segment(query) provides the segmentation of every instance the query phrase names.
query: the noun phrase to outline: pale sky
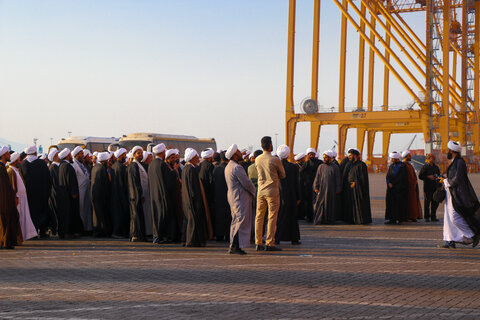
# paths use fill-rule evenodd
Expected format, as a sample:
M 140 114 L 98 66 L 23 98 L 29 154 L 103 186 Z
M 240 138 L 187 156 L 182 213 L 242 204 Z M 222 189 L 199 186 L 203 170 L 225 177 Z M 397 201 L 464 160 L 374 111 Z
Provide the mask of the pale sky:
M 141 1 L 137 0 L 2 0 L 0 4 L 0 99 L 2 114 L 0 122 L 0 138 L 31 145 L 35 136 L 44 147 L 69 135 L 114 136 L 135 132 L 149 132 L 214 137 L 219 148 L 226 148 L 231 144 L 258 147 L 261 136 L 278 134 L 278 144 L 285 143 L 285 101 L 288 0 L 174 0 Z M 338 106 L 339 43 L 340 13 L 332 1 L 322 1 L 321 18 L 319 102 L 326 107 Z M 298 0 L 295 88 L 295 104 L 310 95 L 311 43 L 313 0 Z M 357 53 L 358 34 L 350 27 L 347 96 L 347 109 L 356 105 Z M 406 105 L 412 100 L 392 77 L 391 84 L 391 106 Z M 295 152 L 300 152 L 309 146 L 309 126 L 303 123 L 298 129 Z M 318 150 L 330 149 L 337 138 L 336 128 L 324 128 Z M 391 149 L 402 150 L 412 136 L 393 137 Z M 424 17 L 412 17 L 414 23 L 424 34 Z M 380 106 L 382 85 L 380 79 L 374 104 Z M 412 148 L 423 148 L 423 138 L 420 134 Z M 355 138 L 352 131 L 346 145 L 353 145 Z M 383 66 L 377 70 L 377 79 L 382 78 Z M 375 151 L 380 152 L 381 138 Z M 381 61 L 376 59 L 375 63 L 380 67 Z

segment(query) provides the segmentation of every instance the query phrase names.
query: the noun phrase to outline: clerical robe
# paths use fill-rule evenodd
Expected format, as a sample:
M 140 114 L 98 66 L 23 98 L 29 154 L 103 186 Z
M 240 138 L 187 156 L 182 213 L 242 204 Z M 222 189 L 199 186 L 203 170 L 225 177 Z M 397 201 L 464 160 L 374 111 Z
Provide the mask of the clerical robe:
M 148 176 L 150 197 L 152 214 L 153 243 L 162 243 L 173 239 L 173 234 L 169 235 L 167 231 L 169 226 L 168 224 L 173 222 L 168 215 L 168 203 L 163 174 L 162 166 L 166 166 L 163 160 L 157 157 L 150 163 L 148 171 Z
M 406 221 L 408 198 L 408 181 L 407 170 L 405 164 L 401 162 L 395 164 L 391 164 L 388 170 L 386 178 L 387 182 L 386 204 L 385 219 L 394 222 L 401 222 Z M 390 183 L 393 185 L 391 188 L 387 185 Z
M 350 187 L 349 178 L 349 174 L 352 164 L 352 160 L 351 162 L 347 156 L 341 162 L 339 166 L 341 177 L 342 175 L 342 190 L 340 196 L 340 206 L 338 211 L 337 209 L 337 215 L 336 220 L 340 220 L 349 223 L 353 223 L 353 203 L 352 192 L 349 192 Z
M 348 198 L 351 202 L 346 205 L 351 205 L 351 210 L 352 216 L 348 220 L 355 224 L 368 224 L 372 222 L 369 187 L 368 170 L 366 165 L 363 161 L 359 160 L 351 164 L 348 174 L 348 184 L 343 191 L 344 192 L 348 193 Z M 352 188 L 352 182 L 354 185 Z
M 225 178 L 228 190 L 228 202 L 231 209 L 231 214 L 232 218 L 230 232 L 230 243 L 234 244 L 234 238 L 238 235 L 238 243 L 240 248 L 244 248 L 250 245 L 252 210 L 252 202 L 256 192 L 256 188 L 255 187 L 249 178 L 244 168 L 235 161 L 229 161 L 229 162 L 225 169 Z
M 18 200 L 17 209 L 19 216 L 19 222 L 22 234 L 22 238 L 24 241 L 33 238 L 37 236 L 37 231 L 31 219 L 28 203 L 27 195 L 25 185 L 22 177 L 20 173 L 18 168 L 10 166 L 7 170 L 11 183 L 13 189 L 16 194 Z
M 80 216 L 83 223 L 84 231 L 92 231 L 93 226 L 92 217 L 92 210 L 91 191 L 91 187 L 90 174 L 85 166 L 76 159 L 73 159 L 72 165 L 75 171 L 77 177 L 79 193 L 79 204 Z
M 287 241 L 298 242 L 300 239 L 299 224 L 298 226 L 297 200 L 299 200 L 299 191 L 300 187 L 299 182 L 299 169 L 298 165 L 291 163 L 286 159 L 283 159 L 282 162 L 285 172 L 287 178 L 280 180 L 280 195 L 281 201 L 277 221 L 277 226 L 276 241 Z
M 142 165 L 135 160 L 128 166 L 127 174 L 128 178 L 128 190 L 130 205 L 130 236 L 143 240 L 145 237 L 145 224 L 144 219 L 143 204 L 144 200 L 139 166 Z
M 407 219 L 412 220 L 419 219 L 423 218 L 421 206 L 419 198 L 419 190 L 417 178 L 414 167 L 407 161 L 404 161 L 407 170 L 408 182 L 408 198 L 407 215 Z
M 83 223 L 80 216 L 78 196 L 79 196 L 78 184 L 75 171 L 70 163 L 66 161 L 62 161 L 59 166 L 58 179 L 58 189 L 59 193 L 57 199 L 57 205 L 59 205 L 57 213 L 58 225 L 58 233 L 61 238 L 65 237 L 66 235 L 70 236 L 84 232 L 83 231 Z
M 336 212 L 336 195 L 341 192 L 342 185 L 341 184 L 341 179 L 339 167 L 335 164 L 331 163 L 323 163 L 318 168 L 316 176 L 313 185 L 313 189 L 318 191 L 315 201 L 313 223 L 316 224 L 330 224 L 335 222 Z
M 109 177 L 106 166 L 102 163 L 98 163 L 92 168 L 91 179 L 91 199 L 93 211 L 93 235 L 97 237 L 109 237 L 112 232 L 112 227 L 110 213 L 110 184 Z
M 227 163 L 223 162 L 214 168 L 213 175 L 214 206 L 215 223 L 214 224 L 214 233 L 217 239 L 218 240 L 223 238 L 227 239 L 229 238 L 231 221 L 232 221 L 232 216 L 227 196 L 228 192 L 228 188 L 225 176 L 225 168 L 227 167 Z
M 39 159 L 32 155 L 28 155 L 21 163 L 19 167 L 21 173 L 24 178 L 31 218 L 36 228 L 40 230 L 40 235 L 44 235 L 47 230 L 51 225 L 50 213 L 48 203 L 51 185 L 51 180 L 48 168 L 46 164 L 43 160 Z
M 323 163 L 321 160 L 315 158 L 309 160 L 304 163 L 300 169 L 300 183 L 302 199 L 301 200 L 302 216 L 305 217 L 308 222 L 312 222 L 313 218 L 313 208 L 314 196 L 313 185 L 319 165 Z
M 200 163 L 199 168 L 199 176 L 202 184 L 206 199 L 208 207 L 208 211 L 209 211 L 212 222 L 212 226 L 216 225 L 215 224 L 214 203 L 214 196 L 213 177 L 213 173 L 215 166 L 210 162 L 204 160 Z
M 4 163 L 0 161 L 0 248 L 7 249 L 12 249 L 22 241 L 19 221 L 19 217 L 15 201 L 15 193 L 11 185 Z
M 185 232 L 185 246 L 205 246 L 209 237 L 207 224 L 206 209 L 206 205 L 204 202 L 204 197 L 198 172 L 198 169 L 188 162 L 183 169 L 182 174 L 182 196 L 183 210 L 187 220 Z
M 49 168 L 49 172 L 51 177 L 52 185 L 50 189 L 50 193 L 48 203 L 49 203 L 50 215 L 55 222 L 53 225 L 52 230 L 55 233 L 57 233 L 58 226 L 57 222 L 59 213 L 58 213 L 60 206 L 61 208 L 60 202 L 66 200 L 61 196 L 61 192 L 58 185 L 59 179 L 58 175 L 59 175 L 59 162 L 52 162 Z
M 112 235 L 118 237 L 129 237 L 130 219 L 130 212 L 128 192 L 127 167 L 119 161 L 116 161 L 111 168 L 111 192 L 110 205 L 112 224 Z

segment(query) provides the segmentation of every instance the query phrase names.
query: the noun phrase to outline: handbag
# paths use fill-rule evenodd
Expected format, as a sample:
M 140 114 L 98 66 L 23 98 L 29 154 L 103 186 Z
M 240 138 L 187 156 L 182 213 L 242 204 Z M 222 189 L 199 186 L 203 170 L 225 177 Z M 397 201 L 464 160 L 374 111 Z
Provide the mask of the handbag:
M 433 196 L 432 197 L 435 202 L 440 203 L 444 201 L 446 197 L 446 191 L 444 186 L 443 184 L 437 188 L 433 194 Z

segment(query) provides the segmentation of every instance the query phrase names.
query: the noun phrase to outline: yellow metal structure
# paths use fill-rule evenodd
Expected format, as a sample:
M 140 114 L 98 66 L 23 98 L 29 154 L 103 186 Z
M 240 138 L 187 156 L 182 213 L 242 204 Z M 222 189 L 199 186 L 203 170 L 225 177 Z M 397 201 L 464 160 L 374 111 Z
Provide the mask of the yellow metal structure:
M 480 139 L 479 112 L 479 79 L 480 1 L 458 0 L 331 0 L 338 8 L 341 15 L 339 60 L 340 58 L 338 109 L 327 112 L 302 113 L 295 111 L 293 103 L 296 0 L 289 0 L 286 112 L 286 140 L 292 151 L 298 122 L 310 122 L 311 146 L 317 149 L 322 125 L 338 125 L 338 153 L 340 158 L 344 157 L 348 129 L 356 129 L 357 139 L 357 148 L 363 151 L 365 138 L 367 142 L 366 154 L 369 163 L 385 167 L 392 133 L 423 133 L 427 151 L 446 153 L 448 139 L 458 140 L 465 148 L 471 169 L 476 169 L 474 163 L 478 156 Z M 352 65 L 347 63 L 347 30 L 352 27 L 359 34 L 358 53 L 358 72 L 357 105 L 348 110 L 345 103 L 346 91 L 346 68 Z M 320 0 L 314 0 L 311 98 L 318 103 Z M 400 110 L 390 107 L 389 94 L 391 78 L 395 79 L 413 99 L 413 103 Z M 410 12 L 425 12 L 425 26 L 426 42 L 422 40 L 401 16 Z M 374 108 L 375 76 L 375 59 L 380 59 L 383 66 L 383 105 L 378 108 Z M 373 158 L 373 152 L 376 135 L 382 132 L 382 158 Z M 364 94 L 365 78 L 367 76 L 366 110 L 364 106 Z M 461 77 L 457 76 L 457 59 L 460 59 Z M 368 68 L 366 73 L 365 51 L 368 45 Z

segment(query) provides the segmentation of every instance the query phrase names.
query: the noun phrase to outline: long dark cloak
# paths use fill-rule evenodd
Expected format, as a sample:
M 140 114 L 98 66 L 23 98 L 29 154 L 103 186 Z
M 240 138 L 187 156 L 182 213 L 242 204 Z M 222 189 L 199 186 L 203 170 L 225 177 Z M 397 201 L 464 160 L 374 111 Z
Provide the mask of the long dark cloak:
M 49 200 L 51 184 L 52 184 L 50 174 L 46 164 L 42 159 L 37 159 L 31 162 L 24 160 L 20 164 L 19 169 L 24 179 L 31 218 L 36 228 L 40 230 L 40 234 L 44 233 L 48 227 L 51 227 L 51 218 L 48 201 Z
M 387 182 L 386 205 L 385 218 L 386 220 L 397 221 L 401 222 L 406 221 L 407 208 L 408 200 L 408 180 L 407 171 L 404 163 L 399 162 L 400 167 L 396 175 L 394 175 L 394 164 L 390 165 L 386 176 Z M 388 187 L 388 182 L 392 183 L 393 187 L 391 188 Z
M 128 167 L 127 173 L 128 181 L 128 190 L 130 205 L 130 236 L 135 237 L 141 239 L 145 239 L 145 228 L 143 206 L 143 202 L 142 189 L 138 164 L 136 162 L 132 162 Z
M 16 197 L 16 194 L 12 187 L 7 171 L 4 164 L 0 161 L 0 248 L 12 248 L 22 242 L 19 218 L 19 214 L 17 210 L 15 201 Z
M 447 169 L 447 176 L 450 187 L 449 188 L 452 198 L 453 207 L 465 220 L 476 236 L 480 236 L 480 204 L 473 188 L 467 174 L 467 168 L 464 159 L 458 155 L 452 162 Z
M 92 168 L 91 179 L 91 197 L 93 212 L 93 228 L 94 236 L 110 236 L 112 232 L 112 227 L 110 213 L 110 185 L 109 176 L 106 168 L 102 163 L 98 163 Z
M 166 232 L 168 240 L 176 241 L 180 240 L 181 234 L 180 228 L 182 225 L 183 217 L 184 217 L 182 208 L 181 193 L 181 184 L 179 174 L 175 168 L 172 168 L 166 163 L 164 161 L 161 168 L 163 177 L 165 189 L 167 204 L 167 211 Z
M 313 224 L 331 224 L 335 222 L 336 210 L 339 208 L 336 208 L 336 195 L 340 192 L 342 187 L 339 167 L 331 162 L 330 164 L 323 163 L 318 168 L 314 183 L 313 188 L 319 191 L 316 197 L 314 208 L 314 213 Z
M 59 166 L 59 175 L 58 188 L 61 197 L 65 197 L 64 201 L 58 201 L 57 204 L 59 205 L 57 213 L 58 225 L 58 232 L 59 236 L 71 235 L 83 232 L 83 223 L 80 216 L 79 205 L 79 200 L 78 198 L 79 194 L 78 183 L 75 171 L 71 164 L 65 161 L 62 161 Z
M 208 207 L 212 221 L 212 225 L 215 225 L 214 202 L 214 197 L 213 176 L 213 172 L 215 167 L 212 162 L 204 161 L 199 164 L 199 176 L 202 183 L 206 198 Z
M 187 223 L 185 233 L 185 242 L 187 246 L 204 246 L 208 238 L 208 233 L 206 217 L 206 213 L 204 205 L 202 193 L 200 185 L 200 181 L 197 168 L 192 165 L 187 163 L 182 172 L 182 200 L 184 213 L 187 219 Z
M 111 167 L 111 199 L 110 203 L 112 223 L 112 233 L 114 236 L 127 237 L 129 236 L 130 220 L 130 211 L 128 193 L 127 166 L 117 160 Z
M 225 169 L 228 164 L 223 162 L 214 168 L 213 175 L 214 197 L 214 212 L 215 216 L 214 233 L 217 238 L 224 237 L 229 240 L 230 227 L 232 218 L 231 213 L 230 206 L 228 202 L 227 193 L 228 195 L 228 189 L 225 177 Z
M 301 167 L 299 172 L 301 193 L 301 204 L 302 216 L 306 218 L 310 223 L 313 219 L 313 202 L 314 198 L 313 183 L 314 182 L 318 167 L 324 162 L 320 160 L 315 158 L 307 161 Z
M 348 177 L 352 166 L 352 162 L 346 156 L 341 162 L 339 166 L 340 171 L 342 178 L 342 191 L 340 195 L 341 200 L 340 203 L 340 207 L 337 211 L 337 215 L 336 219 L 341 220 L 348 223 L 353 223 L 353 201 L 352 194 L 353 193 L 349 192 L 350 186 Z
M 352 163 L 348 174 L 348 186 L 342 191 L 349 193 L 349 197 L 352 201 L 352 209 L 351 211 L 353 214 L 350 220 L 355 224 L 367 224 L 372 222 L 369 189 L 368 169 L 366 165 L 363 161 L 359 160 L 356 162 Z M 353 181 L 355 184 L 354 188 L 350 188 Z
M 282 161 L 286 175 L 285 179 L 280 180 L 280 195 L 281 201 L 277 221 L 276 241 L 300 241 L 300 236 L 299 227 L 297 217 L 297 201 L 299 198 L 299 191 L 300 187 L 299 182 L 299 167 L 295 164 L 290 163 L 285 158 Z
M 64 201 L 68 201 L 66 198 L 61 196 L 61 192 L 58 185 L 59 183 L 59 166 L 53 163 L 49 166 L 49 172 L 51 177 L 52 185 L 50 190 L 50 194 L 48 202 L 49 204 L 50 213 L 52 224 L 52 232 L 57 233 L 58 226 L 57 219 L 59 208 L 66 207 L 66 204 L 58 203 Z

